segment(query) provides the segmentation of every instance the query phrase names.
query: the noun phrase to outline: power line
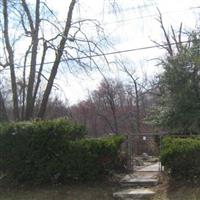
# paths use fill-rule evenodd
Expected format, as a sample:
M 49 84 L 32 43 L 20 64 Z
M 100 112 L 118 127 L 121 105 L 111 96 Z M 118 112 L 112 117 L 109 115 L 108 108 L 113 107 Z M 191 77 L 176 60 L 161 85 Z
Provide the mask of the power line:
M 129 49 L 114 51 L 105 53 L 101 53 L 92 55 L 78 57 L 65 59 L 61 59 L 60 62 L 73 61 L 85 59 L 90 59 L 98 57 L 104 57 L 117 54 L 122 54 L 130 52 L 140 51 L 152 49 L 157 48 L 164 48 L 168 47 L 168 44 L 164 44 L 160 45 L 155 45 L 142 47 Z M 193 41 L 195 40 L 188 40 L 184 41 L 176 43 L 174 42 L 175 43 L 170 43 L 171 47 L 172 46 L 179 44 L 185 44 Z M 47 62 L 44 62 L 43 65 L 53 64 L 54 62 L 55 61 L 51 61 Z M 18 68 L 25 67 L 23 66 L 22 66 L 18 65 Z M 35 65 L 39 66 L 41 64 L 39 63 Z M 27 65 L 25 66 L 29 67 L 32 65 Z
M 135 17 L 127 19 L 120 20 L 116 21 L 106 22 L 108 23 L 103 23 L 101 24 L 102 23 L 98 24 L 104 26 L 109 26 L 109 25 L 122 23 L 129 22 L 137 20 L 141 20 L 145 18 L 149 18 L 156 17 L 159 15 L 153 14 L 152 15 L 148 15 Z M 181 12 L 179 13 L 191 12 L 196 9 L 200 9 L 200 7 L 192 7 L 189 9 L 181 10 L 177 10 L 173 11 L 163 12 L 162 15 L 173 14 L 171 13 L 176 13 Z M 93 28 L 93 26 L 91 25 L 88 26 L 91 28 Z M 85 19 L 79 19 L 80 21 Z M 65 21 L 60 22 L 63 23 L 65 23 Z
M 104 57 L 117 54 L 121 54 L 131 52 L 137 51 L 141 51 L 150 49 L 159 48 L 164 48 L 168 47 L 168 44 L 164 44 L 162 45 L 158 45 L 148 46 L 136 48 L 121 50 L 104 53 L 102 53 L 91 55 L 86 56 L 71 58 L 65 60 L 63 59 L 62 58 L 60 62 L 72 61 L 86 59 L 90 58 L 89 59 L 97 57 Z M 175 46 L 173 45 L 181 44 L 185 44 L 189 42 L 191 42 L 191 40 L 186 40 L 188 41 L 183 41 L 179 43 L 170 43 L 170 45 Z M 55 61 L 51 61 L 43 63 L 46 65 L 47 64 L 53 64 L 54 62 Z M 39 65 L 41 64 L 36 64 Z
M 107 25 L 105 26 L 109 25 L 121 23 L 128 22 L 140 19 L 147 18 L 157 17 L 159 15 L 153 14 L 152 15 L 148 15 L 137 17 L 127 19 L 110 22 L 102 24 L 105 25 Z M 179 13 L 191 12 L 196 9 L 200 9 L 200 7 L 191 7 L 193 8 L 182 10 L 180 10 L 170 11 L 162 13 L 162 15 L 173 14 L 171 13 L 176 13 L 181 12 Z

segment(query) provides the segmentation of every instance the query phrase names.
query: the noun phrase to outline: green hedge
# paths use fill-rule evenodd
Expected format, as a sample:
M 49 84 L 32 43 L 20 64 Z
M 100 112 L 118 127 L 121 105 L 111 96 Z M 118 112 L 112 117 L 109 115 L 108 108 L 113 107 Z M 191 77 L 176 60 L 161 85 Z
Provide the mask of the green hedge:
M 56 135 L 58 134 L 63 136 L 67 139 L 72 140 L 78 140 L 85 137 L 87 133 L 86 128 L 83 126 L 73 122 L 63 119 L 59 119 L 57 120 L 35 121 L 27 122 L 9 123 L 5 123 L 1 125 L 0 126 L 0 134 L 13 134 L 11 135 L 20 134 L 33 134 L 46 137 L 50 134 L 54 134 Z
M 86 132 L 82 126 L 63 120 L 57 120 L 55 121 L 49 121 L 41 122 L 43 121 L 28 123 L 14 123 L 9 125 L 5 125 L 0 128 L 0 171 L 4 172 L 9 177 L 20 182 L 28 181 L 40 183 L 52 181 L 63 181 L 80 179 L 81 180 L 92 180 L 113 170 L 118 158 L 118 152 L 120 145 L 123 141 L 123 137 L 117 136 L 101 139 L 85 139 L 84 136 Z
M 200 178 L 200 141 L 199 137 L 184 138 L 172 137 L 165 137 L 162 142 L 161 155 L 161 161 L 163 166 L 165 166 L 165 169 L 168 170 L 173 178 L 188 179 L 195 179 Z

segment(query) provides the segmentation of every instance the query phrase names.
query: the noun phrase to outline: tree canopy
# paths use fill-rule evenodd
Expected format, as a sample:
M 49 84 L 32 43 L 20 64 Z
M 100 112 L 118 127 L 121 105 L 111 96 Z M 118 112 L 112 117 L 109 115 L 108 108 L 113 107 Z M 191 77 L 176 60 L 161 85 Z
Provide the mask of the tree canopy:
M 193 133 L 199 133 L 200 129 L 200 32 L 193 32 L 188 34 L 187 38 L 188 42 L 176 42 L 176 46 L 170 54 L 168 53 L 164 59 L 162 59 L 162 64 L 164 71 L 159 78 L 159 83 L 161 95 L 160 102 L 160 106 L 156 108 L 156 114 L 154 117 L 154 122 L 159 125 L 173 132 L 186 134 Z

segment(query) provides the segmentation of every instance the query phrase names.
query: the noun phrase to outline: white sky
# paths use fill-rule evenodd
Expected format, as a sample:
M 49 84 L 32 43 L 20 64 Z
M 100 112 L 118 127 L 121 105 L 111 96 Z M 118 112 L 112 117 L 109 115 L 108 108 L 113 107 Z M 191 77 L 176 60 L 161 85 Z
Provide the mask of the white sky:
M 200 6 L 200 2 L 197 0 L 139 0 L 116 0 L 119 4 L 116 14 L 113 14 L 111 6 L 103 0 L 93 1 L 95 0 L 79 0 L 79 7 L 76 8 L 74 15 L 74 19 L 79 16 L 83 19 L 87 18 L 96 19 L 101 22 L 109 41 L 112 41 L 113 45 L 112 49 L 107 49 L 106 52 L 137 48 L 154 45 L 151 40 L 162 41 L 162 36 L 160 28 L 156 18 L 158 14 L 156 6 L 158 7 L 163 14 L 163 20 L 167 27 L 171 25 L 177 28 L 182 21 L 185 30 L 189 30 L 193 29 L 197 26 L 197 22 L 199 18 L 200 8 L 195 8 Z M 88 77 L 83 73 L 78 74 L 78 78 L 66 73 L 61 68 L 55 83 L 59 84 L 62 89 L 59 94 L 69 99 L 70 104 L 75 103 L 87 97 L 88 92 L 93 90 L 97 87 L 99 82 L 102 78 L 101 75 L 95 72 L 90 73 L 90 77 Z M 136 51 L 118 55 L 121 58 L 126 61 L 128 60 L 134 68 L 139 76 L 141 76 L 141 66 L 150 78 L 151 77 L 160 70 L 154 65 L 157 63 L 149 60 L 161 56 L 163 52 L 159 49 L 149 49 L 151 50 Z M 56 11 L 61 21 L 65 18 L 68 5 L 65 0 L 55 0 L 57 1 L 47 0 L 48 4 Z M 112 68 L 112 72 L 109 72 L 113 77 L 120 78 L 124 75 Z M 90 26 L 88 29 L 88 34 L 92 34 L 94 28 Z M 110 62 L 114 61 L 114 56 L 109 56 L 108 59 Z M 80 14 L 76 14 L 78 10 Z

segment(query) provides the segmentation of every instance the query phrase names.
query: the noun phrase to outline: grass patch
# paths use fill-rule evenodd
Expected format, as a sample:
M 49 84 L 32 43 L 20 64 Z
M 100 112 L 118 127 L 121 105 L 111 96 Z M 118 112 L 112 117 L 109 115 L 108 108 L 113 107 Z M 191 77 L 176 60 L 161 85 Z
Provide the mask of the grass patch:
M 169 180 L 167 176 L 164 176 L 162 182 L 164 184 L 159 185 L 157 189 L 156 188 L 157 192 L 154 199 L 152 200 L 200 200 L 200 184 L 198 183 L 195 184 L 195 183 L 183 181 L 177 181 L 170 179 Z
M 108 183 L 93 183 L 89 184 L 84 184 L 68 185 L 46 186 L 45 186 L 38 188 L 37 187 L 31 188 L 17 187 L 19 188 L 0 188 L 0 200 L 113 200 L 112 195 L 113 192 L 116 191 L 116 187 Z
M 153 200 L 200 200 L 200 187 L 194 187 L 196 188 L 188 187 L 182 187 L 180 188 L 175 191 L 168 191 L 158 192 Z

